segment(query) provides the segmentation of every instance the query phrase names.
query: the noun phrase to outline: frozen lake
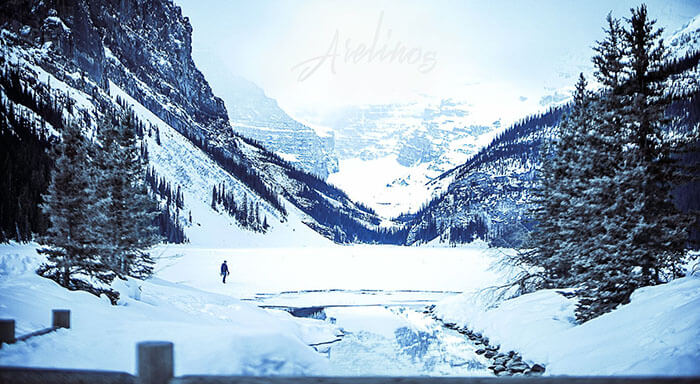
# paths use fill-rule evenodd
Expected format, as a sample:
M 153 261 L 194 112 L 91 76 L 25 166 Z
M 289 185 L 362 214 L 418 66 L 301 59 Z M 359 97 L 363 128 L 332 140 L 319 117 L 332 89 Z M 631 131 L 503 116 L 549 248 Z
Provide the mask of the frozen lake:
M 343 333 L 336 341 L 315 346 L 318 351 L 328 357 L 333 375 L 361 376 L 386 375 L 398 376 L 415 375 L 448 376 L 490 376 L 487 359 L 475 353 L 476 347 L 464 336 L 453 330 L 445 328 L 428 314 L 423 313 L 426 306 L 459 292 L 443 291 L 337 290 L 294 291 L 279 293 L 258 294 L 250 300 L 263 307 L 287 310 L 295 316 L 312 318 L 335 324 Z
M 170 247 L 162 251 L 157 273 L 159 277 L 214 292 L 229 295 L 265 308 L 286 310 L 300 317 L 311 317 L 333 324 L 343 331 L 339 341 L 314 347 L 329 359 L 332 375 L 418 375 L 489 376 L 486 359 L 474 353 L 477 348 L 464 336 L 453 330 L 447 329 L 423 312 L 427 306 L 461 292 L 477 290 L 494 284 L 501 275 L 492 269 L 493 260 L 499 257 L 498 251 L 478 244 L 469 247 L 451 248 L 372 246 L 345 246 L 251 249 L 199 249 L 191 247 Z M 217 271 L 222 260 L 227 260 L 231 273 L 225 286 L 212 272 L 201 273 L 204 267 L 209 271 Z

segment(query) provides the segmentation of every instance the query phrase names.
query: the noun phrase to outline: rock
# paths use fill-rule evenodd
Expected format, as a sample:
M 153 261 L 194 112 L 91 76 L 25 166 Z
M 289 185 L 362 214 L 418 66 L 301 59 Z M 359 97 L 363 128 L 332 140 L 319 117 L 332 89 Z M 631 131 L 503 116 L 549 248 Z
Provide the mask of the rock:
M 545 372 L 545 367 L 539 364 L 535 364 L 530 368 L 532 373 L 541 373 Z
M 481 355 L 485 353 L 487 351 L 484 349 L 477 349 L 475 352 L 476 354 Z
M 506 370 L 496 373 L 496 376 L 512 376 L 512 373 L 507 370 Z
M 509 361 L 509 358 L 505 357 L 495 357 L 494 360 L 494 364 L 500 364 L 505 366 Z
M 518 362 L 519 363 L 511 364 L 507 364 L 506 367 L 508 370 L 514 373 L 517 372 L 523 372 L 530 367 L 528 365 L 524 363 Z
M 507 357 L 507 355 L 502 353 L 499 353 L 494 357 L 497 358 Z
M 508 352 L 508 356 L 511 357 L 513 357 L 515 354 L 515 352 L 511 350 L 511 351 Z
M 523 365 L 529 368 L 529 365 L 526 363 L 519 360 L 511 359 L 506 365 L 506 366 Z
M 485 357 L 490 359 L 491 358 L 495 356 L 495 353 L 492 351 L 486 351 L 484 354 Z
M 497 346 L 490 345 L 485 348 L 492 351 L 496 351 L 500 348 Z
M 506 369 L 504 366 L 500 365 L 494 365 L 492 370 L 497 374 L 500 372 L 505 371 Z
M 483 338 L 482 341 L 484 345 L 488 346 L 489 344 L 489 339 L 487 338 Z

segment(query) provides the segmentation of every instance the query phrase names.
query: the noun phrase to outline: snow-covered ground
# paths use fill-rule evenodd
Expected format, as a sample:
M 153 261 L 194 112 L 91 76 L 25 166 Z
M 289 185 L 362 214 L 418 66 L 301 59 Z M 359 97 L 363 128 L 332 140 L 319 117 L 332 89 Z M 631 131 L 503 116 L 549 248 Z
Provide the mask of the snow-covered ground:
M 546 364 L 548 374 L 555 375 L 700 375 L 700 277 L 696 274 L 658 286 L 641 288 L 634 292 L 630 303 L 581 325 L 574 324 L 575 300 L 566 298 L 554 290 L 543 290 L 503 302 L 495 308 L 488 309 L 477 295 L 465 294 L 449 298 L 437 305 L 436 312 L 440 318 L 482 333 L 503 349 L 520 351 L 527 360 Z
M 220 247 L 276 247 L 300 244 L 326 245 L 332 243 L 304 224 L 301 219 L 304 214 L 291 204 L 287 204 L 288 217 L 283 220 L 278 212 L 233 176 L 224 170 L 204 152 L 110 81 L 110 94 L 114 98 L 120 98 L 131 107 L 143 122 L 157 126 L 160 132 L 160 145 L 154 137 L 146 136 L 149 154 L 149 165 L 153 166 L 158 174 L 182 187 L 186 209 L 181 212 L 181 218 L 190 244 Z M 262 214 L 268 218 L 271 228 L 267 233 L 263 234 L 244 229 L 231 217 L 226 213 L 214 211 L 211 207 L 211 191 L 214 186 L 225 184 L 227 191 L 234 193 L 238 202 L 242 201 L 245 194 L 249 202 L 258 202 L 261 206 Z M 188 222 L 188 211 L 192 213 L 192 223 Z
M 692 276 L 636 291 L 630 304 L 581 326 L 573 324 L 574 302 L 553 291 L 541 291 L 503 302 L 492 308 L 477 292 L 503 281 L 505 272 L 491 267 L 505 250 L 489 249 L 482 243 L 460 248 L 372 246 L 323 246 L 234 249 L 202 248 L 191 245 L 161 245 L 151 252 L 157 259 L 155 278 L 144 281 L 132 280 L 113 285 L 122 293 L 119 305 L 83 292 L 70 292 L 33 272 L 41 260 L 33 245 L 0 245 L 0 318 L 15 318 L 19 335 L 49 326 L 51 308 L 69 308 L 72 312 L 72 328 L 1 348 L 0 365 L 135 371 L 135 343 L 145 340 L 167 340 L 175 342 L 176 374 L 399 375 L 489 375 L 487 359 L 474 353 L 476 346 L 456 331 L 448 330 L 421 311 L 429 304 L 437 304 L 436 314 L 444 319 L 483 333 L 504 350 L 518 350 L 527 361 L 546 364 L 548 374 L 586 375 L 629 374 L 679 375 L 700 374 L 700 277 Z M 220 282 L 219 265 L 225 259 L 232 271 L 225 285 Z M 294 317 L 288 312 L 306 311 L 306 318 Z
M 281 311 L 265 311 L 229 296 L 202 291 L 192 287 L 167 281 L 157 277 L 146 281 L 131 281 L 119 284 L 121 299 L 119 305 L 113 306 L 107 301 L 83 292 L 69 292 L 50 280 L 39 277 L 33 272 L 40 261 L 33 246 L 2 245 L 0 249 L 0 318 L 12 318 L 16 320 L 18 336 L 50 326 L 52 308 L 71 309 L 71 328 L 3 347 L 0 351 L 0 365 L 117 370 L 135 373 L 135 343 L 146 340 L 166 340 L 174 342 L 176 360 L 175 373 L 179 375 L 189 373 L 248 374 L 304 374 L 328 372 L 328 361 L 306 345 L 335 338 L 336 330 L 330 324 L 304 319 L 297 319 Z
M 447 248 L 354 247 L 239 249 L 203 249 L 192 246 L 159 246 L 152 253 L 158 260 L 155 277 L 146 281 L 133 280 L 113 285 L 122 293 L 119 305 L 111 306 L 108 301 L 83 292 L 68 292 L 50 280 L 38 276 L 33 272 L 42 259 L 35 253 L 35 245 L 13 245 L 0 245 L 0 318 L 16 318 L 18 336 L 50 325 L 51 308 L 69 308 L 72 313 L 72 328 L 3 347 L 0 351 L 0 365 L 118 370 L 131 372 L 135 370 L 135 343 L 145 340 L 167 340 L 175 342 L 176 374 L 400 374 L 487 374 L 470 344 L 455 333 L 444 330 L 418 312 L 428 303 L 493 281 L 496 275 L 488 270 L 495 253 L 481 245 L 461 249 Z M 354 305 L 326 309 L 327 321 L 293 317 L 285 311 L 259 308 L 254 304 L 275 306 Z M 232 273 L 225 285 L 220 282 L 219 265 L 226 258 Z M 312 345 L 335 341 L 342 330 L 345 335 L 342 341 L 316 351 Z M 385 363 L 390 355 L 398 362 L 394 365 Z M 318 290 L 306 296 L 304 292 L 284 292 Z M 403 304 L 388 307 L 383 304 Z

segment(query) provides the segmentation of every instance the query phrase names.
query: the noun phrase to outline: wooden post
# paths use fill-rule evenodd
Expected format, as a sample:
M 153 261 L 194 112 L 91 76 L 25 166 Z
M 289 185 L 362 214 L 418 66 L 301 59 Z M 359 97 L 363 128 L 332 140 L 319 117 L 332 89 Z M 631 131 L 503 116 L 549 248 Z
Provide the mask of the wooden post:
M 70 310 L 55 309 L 52 312 L 53 316 L 52 323 L 53 328 L 70 328 Z
M 0 348 L 2 343 L 6 343 L 10 344 L 15 342 L 15 320 L 9 319 L 0 319 Z
M 137 383 L 142 384 L 167 384 L 174 375 L 174 362 L 173 343 L 161 341 L 149 341 L 137 343 Z

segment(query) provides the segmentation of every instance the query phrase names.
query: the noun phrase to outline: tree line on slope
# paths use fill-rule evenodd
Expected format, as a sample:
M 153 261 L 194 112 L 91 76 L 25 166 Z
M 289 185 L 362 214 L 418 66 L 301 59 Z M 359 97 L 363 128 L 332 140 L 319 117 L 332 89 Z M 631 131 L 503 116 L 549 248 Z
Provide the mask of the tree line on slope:
M 242 201 L 236 202 L 235 195 L 232 191 L 227 190 L 223 183 L 218 186 L 213 186 L 211 206 L 216 212 L 221 209 L 236 220 L 241 226 L 255 231 L 265 233 L 269 228 L 269 224 L 265 215 L 261 215 L 259 202 L 248 202 L 248 197 L 247 193 L 243 193 Z
M 668 135 L 668 127 L 676 123 L 667 112 L 673 100 L 668 91 L 669 72 L 663 71 L 669 54 L 660 37 L 662 32 L 648 16 L 645 5 L 632 10 L 624 25 L 621 20 L 608 16 L 604 39 L 595 43 L 595 76 L 602 87 L 598 92 L 590 92 L 582 74 L 577 82 L 572 108 L 560 125 L 559 136 L 543 151 L 539 182 L 536 188 L 532 215 L 535 225 L 526 244 L 529 250 L 518 253 L 513 260 L 519 264 L 536 268 L 538 272 L 524 276 L 520 283 L 532 285 L 524 289 L 574 287 L 578 300 L 576 316 L 583 323 L 629 301 L 632 292 L 640 287 L 658 284 L 683 275 L 683 266 L 688 257 L 688 232 L 697 217 L 696 212 L 682 212 L 674 204 L 672 193 L 676 187 L 692 181 L 697 168 L 684 165 L 682 156 L 692 151 L 698 139 L 697 126 L 685 134 Z
M 285 216 L 287 213 L 285 208 L 276 192 L 275 192 L 265 184 L 261 177 L 257 172 L 241 162 L 233 158 L 230 152 L 215 145 L 211 145 L 207 139 L 185 132 L 181 132 L 188 140 L 203 151 L 208 155 L 225 170 L 242 182 L 281 213 Z
M 45 233 L 48 223 L 47 217 L 42 212 L 38 203 L 47 187 L 53 162 L 46 150 L 52 146 L 52 140 L 45 126 L 43 128 L 33 120 L 29 114 L 17 111 L 9 100 L 5 99 L 0 104 L 0 173 L 2 180 L 0 184 L 0 242 L 7 242 L 11 240 L 22 242 L 30 241 L 34 233 Z
M 299 209 L 313 218 L 319 224 L 307 222 L 310 227 L 324 236 L 338 243 L 350 243 L 354 242 L 369 243 L 404 244 L 406 230 L 402 228 L 377 228 L 381 223 L 374 210 L 358 202 L 351 201 L 344 191 L 328 183 L 316 175 L 299 169 L 276 154 L 267 150 L 259 141 L 242 136 L 238 136 L 246 143 L 260 149 L 265 160 L 280 167 L 290 180 L 300 186 L 295 193 L 294 188 L 282 189 L 282 197 L 286 198 Z M 255 171 L 250 170 L 250 176 L 259 178 L 255 180 L 238 172 L 233 174 L 246 183 L 249 187 L 256 186 L 253 190 L 257 192 L 264 191 L 263 198 L 279 209 L 283 208 L 278 195 L 264 185 Z M 196 144 L 216 160 L 228 170 L 231 163 L 236 164 L 215 147 L 211 147 L 201 140 L 194 138 Z M 336 200 L 340 206 L 329 203 L 328 198 Z M 242 180 L 239 175 L 245 176 Z
M 63 111 L 73 114 L 73 99 L 51 91 L 51 89 L 31 78 L 25 80 L 35 82 L 32 86 L 25 85 L 21 79 L 19 70 L 5 65 L 0 73 L 0 86 L 7 97 L 0 105 L 0 165 L 3 181 L 0 185 L 0 242 L 16 241 L 21 242 L 31 241 L 45 234 L 48 227 L 48 217 L 40 210 L 41 196 L 46 192 L 50 179 L 50 173 L 54 166 L 54 160 L 48 152 L 59 140 L 50 133 L 50 127 L 59 132 L 64 128 Z M 185 242 L 184 230 L 174 211 L 169 210 L 167 203 L 154 221 L 165 241 L 177 243 Z M 153 127 L 146 129 L 143 123 L 136 121 L 135 126 L 137 134 L 142 138 L 145 133 L 153 134 Z M 83 114 L 74 122 L 83 126 L 90 126 L 90 116 Z M 121 106 L 126 110 L 126 104 L 119 101 Z M 158 132 L 156 126 L 155 135 L 158 140 Z M 147 159 L 147 152 L 141 154 Z M 151 190 L 157 194 L 158 190 Z
M 159 176 L 153 167 L 148 167 L 146 171 L 145 180 L 150 189 L 161 202 L 164 202 L 159 213 L 155 219 L 155 224 L 158 226 L 160 235 L 164 237 L 166 242 L 179 244 L 189 242 L 184 232 L 184 226 L 180 220 L 180 210 L 184 209 L 184 196 L 179 184 L 176 189 L 172 187 L 170 182 L 164 177 Z M 145 140 L 142 144 L 141 156 L 144 160 L 148 160 L 148 154 Z M 192 216 L 190 210 L 188 223 L 192 224 Z

